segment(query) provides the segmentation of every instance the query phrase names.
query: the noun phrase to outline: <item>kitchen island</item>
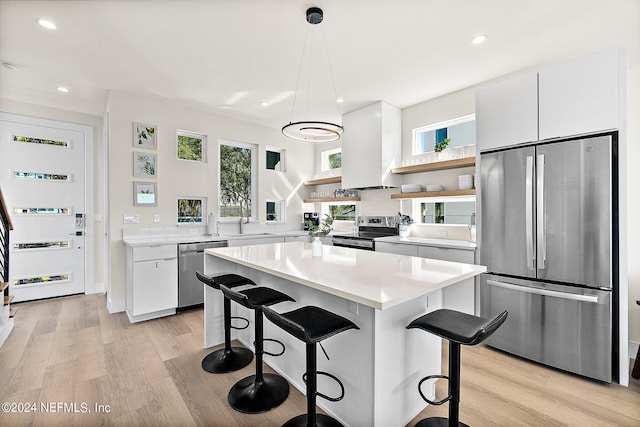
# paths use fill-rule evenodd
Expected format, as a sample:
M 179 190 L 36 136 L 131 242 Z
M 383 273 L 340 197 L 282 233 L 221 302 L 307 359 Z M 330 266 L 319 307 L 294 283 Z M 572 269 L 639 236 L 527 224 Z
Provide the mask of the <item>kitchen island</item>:
M 327 361 L 323 354 L 318 354 L 318 369 L 338 376 L 344 384 L 346 392 L 343 401 L 333 403 L 318 398 L 318 406 L 348 426 L 403 426 L 427 406 L 417 392 L 418 381 L 424 376 L 441 372 L 441 339 L 429 334 L 404 329 L 409 322 L 418 316 L 442 307 L 442 288 L 486 271 L 482 266 L 324 245 L 322 257 L 311 257 L 311 244 L 297 242 L 240 247 L 206 249 L 205 274 L 237 273 L 252 279 L 261 286 L 268 286 L 290 295 L 297 302 L 279 304 L 271 307 L 280 313 L 305 305 L 316 305 L 352 320 L 361 328 L 341 334 L 322 342 L 331 360 Z M 305 370 L 305 345 L 265 320 L 264 337 L 281 340 L 288 348 L 282 357 L 265 357 L 265 362 L 301 391 L 306 390 L 301 378 Z M 205 286 L 205 348 L 223 343 L 222 293 Z M 319 391 L 328 395 L 339 395 L 336 384 L 319 376 Z M 235 332 L 235 338 L 252 349 L 253 327 Z M 252 318 L 254 313 L 236 304 L 232 304 L 233 315 Z M 264 346 L 267 351 L 277 352 L 277 348 L 267 341 Z M 424 393 L 433 397 L 434 385 Z

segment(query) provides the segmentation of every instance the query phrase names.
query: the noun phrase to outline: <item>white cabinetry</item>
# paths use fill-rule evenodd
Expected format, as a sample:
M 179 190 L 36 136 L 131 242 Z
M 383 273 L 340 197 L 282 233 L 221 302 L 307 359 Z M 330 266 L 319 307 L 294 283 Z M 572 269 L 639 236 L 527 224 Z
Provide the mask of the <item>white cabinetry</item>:
M 178 298 L 177 278 L 178 274 L 177 259 L 177 246 L 174 244 L 154 246 L 134 247 L 126 246 L 126 311 L 131 323 L 168 315 L 175 314 Z
M 538 86 L 537 73 L 532 73 L 505 81 L 490 87 L 480 90 L 476 94 L 476 142 L 478 150 L 485 150 L 538 140 Z
M 303 235 L 299 236 L 286 236 L 284 239 L 285 242 L 293 242 L 297 241 L 302 242 L 306 242 L 306 243 L 310 242 L 310 236 L 308 235 Z
M 539 140 L 608 130 L 618 128 L 618 58 L 617 49 L 613 48 L 544 69 L 539 72 Z
M 476 94 L 476 141 L 479 151 L 504 147 L 523 143 L 618 129 L 619 105 L 618 51 L 615 47 L 600 52 L 548 67 L 537 72 L 517 77 L 480 90 Z

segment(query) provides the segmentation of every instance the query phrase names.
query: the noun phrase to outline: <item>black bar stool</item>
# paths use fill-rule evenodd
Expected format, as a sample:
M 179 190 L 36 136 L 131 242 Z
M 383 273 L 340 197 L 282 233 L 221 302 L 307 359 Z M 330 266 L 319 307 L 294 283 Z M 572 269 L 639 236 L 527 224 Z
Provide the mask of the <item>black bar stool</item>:
M 284 344 L 279 341 L 263 338 L 263 307 L 287 301 L 296 302 L 293 298 L 279 291 L 265 287 L 259 287 L 236 291 L 221 284 L 220 289 L 226 297 L 246 307 L 254 310 L 255 316 L 255 338 L 256 374 L 243 378 L 232 387 L 228 395 L 228 401 L 232 408 L 242 413 L 259 413 L 267 411 L 276 407 L 287 399 L 289 392 L 289 383 L 280 375 L 269 373 L 263 373 L 263 354 L 274 356 L 281 356 L 285 350 Z M 279 353 L 270 353 L 263 350 L 263 341 L 270 341 L 279 343 L 283 350 Z
M 424 315 L 412 321 L 406 328 L 409 329 L 418 328 L 436 335 L 449 341 L 449 376 L 437 375 L 431 375 L 424 378 L 418 383 L 418 390 L 422 398 L 430 404 L 439 405 L 449 401 L 449 418 L 435 417 L 424 419 L 417 423 L 415 427 L 442 427 L 446 426 L 453 427 L 463 426 L 468 427 L 466 424 L 459 422 L 460 378 L 460 345 L 474 345 L 479 344 L 495 332 L 507 318 L 507 310 L 501 313 L 492 319 L 487 319 L 448 309 L 440 309 Z M 444 378 L 449 381 L 449 395 L 440 401 L 433 402 L 425 397 L 421 389 L 422 383 L 428 379 Z
M 206 371 L 212 373 L 226 373 L 236 371 L 250 364 L 253 358 L 253 351 L 242 347 L 231 347 L 231 328 L 239 330 L 246 329 L 249 325 L 248 319 L 240 317 L 232 317 L 230 309 L 230 301 L 225 295 L 223 308 L 225 347 L 210 353 L 202 360 L 202 368 Z M 235 274 L 226 274 L 214 276 L 207 276 L 196 271 L 196 275 L 199 280 L 206 285 L 219 290 L 221 284 L 231 288 L 244 285 L 256 285 L 256 283 L 245 277 Z M 246 325 L 239 327 L 231 325 L 231 319 L 239 319 L 245 321 Z
M 323 414 L 317 414 L 316 405 L 316 395 L 331 401 L 340 401 L 344 396 L 344 386 L 338 378 L 331 374 L 317 370 L 316 344 L 329 337 L 350 329 L 359 329 L 359 327 L 349 320 L 343 317 L 315 306 L 306 306 L 289 312 L 280 314 L 267 307 L 263 307 L 264 314 L 270 321 L 295 337 L 306 343 L 306 373 L 302 376 L 306 384 L 307 408 L 307 413 L 295 417 L 286 422 L 283 427 L 310 426 L 308 427 L 342 426 L 342 424 L 333 418 Z M 317 374 L 330 377 L 338 383 L 341 389 L 341 395 L 336 398 L 329 397 L 317 391 Z

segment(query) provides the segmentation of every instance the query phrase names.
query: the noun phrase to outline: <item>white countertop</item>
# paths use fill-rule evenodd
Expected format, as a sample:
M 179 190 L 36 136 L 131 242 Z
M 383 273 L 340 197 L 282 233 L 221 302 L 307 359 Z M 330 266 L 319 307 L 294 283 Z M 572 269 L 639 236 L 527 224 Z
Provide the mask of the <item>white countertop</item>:
M 432 246 L 443 247 L 467 250 L 476 250 L 476 243 L 474 242 L 462 240 L 440 239 L 434 238 L 408 237 L 390 236 L 388 237 L 376 238 L 375 241 L 378 242 L 409 244 L 427 246 Z
M 487 271 L 485 266 L 452 262 L 324 245 L 322 257 L 311 257 L 311 243 L 297 242 L 206 249 L 205 253 L 261 271 L 378 309 L 387 309 Z

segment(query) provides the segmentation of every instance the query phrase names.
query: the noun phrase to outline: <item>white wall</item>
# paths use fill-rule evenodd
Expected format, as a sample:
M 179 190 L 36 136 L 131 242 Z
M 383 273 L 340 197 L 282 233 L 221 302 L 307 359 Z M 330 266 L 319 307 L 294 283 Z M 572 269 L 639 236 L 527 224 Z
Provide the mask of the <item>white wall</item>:
M 178 196 L 207 197 L 207 210 L 217 214 L 218 186 L 218 143 L 220 139 L 250 143 L 259 145 L 258 167 L 258 222 L 246 226 L 245 232 L 262 230 L 271 231 L 298 230 L 302 228 L 302 200 L 306 192 L 301 182 L 311 178 L 314 165 L 313 145 L 289 140 L 277 130 L 178 106 L 174 103 L 159 99 L 135 96 L 119 92 L 111 92 L 108 102 L 109 122 L 109 225 L 110 265 L 109 270 L 111 275 L 108 304 L 111 311 L 124 310 L 125 286 L 124 270 L 125 253 L 122 237 L 123 230 L 139 227 L 176 227 L 176 200 Z M 133 181 L 142 179 L 132 177 L 133 127 L 134 122 L 157 125 L 157 152 L 158 157 L 157 178 L 147 180 L 157 182 L 158 207 L 133 207 Z M 207 163 L 178 160 L 176 154 L 176 133 L 178 129 L 207 135 Z M 268 200 L 286 200 L 286 223 L 265 225 L 266 208 L 264 202 Z M 285 149 L 286 172 L 278 172 L 265 169 L 265 150 L 267 146 Z M 124 213 L 140 215 L 140 224 L 123 224 Z M 221 225 L 221 233 L 239 233 L 237 223 Z M 153 217 L 157 212 L 160 216 L 160 223 L 153 222 Z

